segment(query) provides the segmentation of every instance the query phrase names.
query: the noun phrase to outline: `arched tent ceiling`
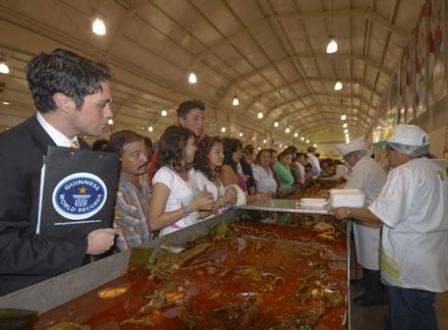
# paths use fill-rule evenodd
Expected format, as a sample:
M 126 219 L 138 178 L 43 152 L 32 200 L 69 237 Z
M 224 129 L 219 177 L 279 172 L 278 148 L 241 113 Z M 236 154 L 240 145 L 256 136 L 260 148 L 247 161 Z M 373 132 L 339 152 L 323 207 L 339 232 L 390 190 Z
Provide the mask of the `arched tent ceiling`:
M 352 137 L 367 133 L 372 119 L 417 19 L 423 0 L 207 0 L 38 0 L 0 0 L 0 46 L 11 67 L 11 74 L 0 78 L 0 130 L 15 124 L 35 111 L 28 91 L 24 71 L 26 61 L 39 52 L 62 46 L 109 63 L 114 73 L 113 93 L 114 129 L 128 128 L 147 133 L 147 126 L 154 126 L 154 136 L 158 136 L 166 126 L 175 122 L 175 105 L 188 98 L 197 98 L 206 101 L 208 130 L 211 135 L 222 126 L 228 127 L 226 135 L 244 133 L 243 139 L 257 138 L 259 142 L 266 137 L 291 144 L 294 131 L 316 143 L 341 142 L 343 138 L 340 115 L 346 112 Z M 93 15 L 99 12 L 106 21 L 108 32 L 103 38 L 95 35 L 89 30 Z M 325 54 L 329 33 L 336 33 L 339 49 L 336 54 Z M 190 69 L 198 73 L 199 83 L 190 86 L 185 79 Z M 337 77 L 344 83 L 343 91 L 336 92 L 333 87 Z M 237 108 L 230 105 L 234 95 L 238 95 L 241 104 Z M 163 119 L 160 115 L 161 109 L 167 109 L 170 114 Z M 265 114 L 262 120 L 256 119 L 259 112 Z M 274 129 L 273 122 L 278 121 L 280 126 Z M 288 126 L 292 133 L 283 132 Z

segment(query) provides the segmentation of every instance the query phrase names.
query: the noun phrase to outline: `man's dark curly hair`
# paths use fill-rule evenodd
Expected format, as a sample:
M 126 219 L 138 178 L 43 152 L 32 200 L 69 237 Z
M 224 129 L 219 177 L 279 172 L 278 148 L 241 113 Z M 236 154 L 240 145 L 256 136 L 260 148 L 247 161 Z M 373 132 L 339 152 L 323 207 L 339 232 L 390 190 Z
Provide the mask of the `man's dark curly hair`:
M 206 135 L 200 142 L 198 146 L 198 149 L 195 155 L 195 159 L 194 161 L 193 168 L 202 172 L 209 180 L 214 181 L 221 171 L 221 165 L 214 170 L 211 168 L 210 163 L 208 156 L 215 145 L 219 144 L 223 145 L 222 139 L 216 136 L 211 137 Z
M 101 82 L 103 82 L 111 80 L 111 74 L 106 64 L 90 60 L 67 50 L 61 49 L 56 49 L 49 54 L 42 53 L 33 58 L 28 64 L 26 70 L 27 79 L 37 110 L 42 113 L 48 112 L 56 109 L 56 105 L 53 100 L 53 95 L 59 92 L 73 99 L 78 109 L 80 109 L 84 103 L 84 98 L 88 95 L 94 94 L 102 90 Z
M 166 128 L 160 139 L 158 143 L 158 159 L 157 168 L 168 166 L 172 168 L 178 172 L 182 172 L 188 169 L 188 164 L 184 166 L 181 164 L 185 157 L 185 151 L 189 137 L 194 137 L 194 133 L 189 129 L 178 126 L 173 125 Z

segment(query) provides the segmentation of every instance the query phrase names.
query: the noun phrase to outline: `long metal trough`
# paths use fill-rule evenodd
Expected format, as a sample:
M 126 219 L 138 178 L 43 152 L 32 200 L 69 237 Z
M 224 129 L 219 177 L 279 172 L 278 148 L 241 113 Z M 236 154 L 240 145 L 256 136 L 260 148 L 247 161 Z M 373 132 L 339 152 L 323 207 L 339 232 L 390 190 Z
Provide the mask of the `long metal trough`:
M 76 269 L 48 280 L 12 293 L 6 296 L 0 297 L 0 308 L 15 308 L 35 310 L 40 314 L 44 313 L 50 310 L 82 295 L 121 276 L 127 272 L 128 265 L 130 257 L 130 251 L 115 254 L 103 259 Z M 229 223 L 236 221 L 241 215 L 255 211 L 244 209 L 231 209 L 222 214 L 199 223 L 195 225 L 173 233 L 162 238 L 157 238 L 145 246 L 156 248 L 166 241 L 178 246 L 182 246 L 186 243 L 200 236 L 207 235 L 216 224 L 222 221 Z M 350 295 L 350 227 L 347 222 L 347 289 L 348 301 L 351 302 Z M 350 330 L 350 304 L 348 304 L 347 315 L 347 326 Z

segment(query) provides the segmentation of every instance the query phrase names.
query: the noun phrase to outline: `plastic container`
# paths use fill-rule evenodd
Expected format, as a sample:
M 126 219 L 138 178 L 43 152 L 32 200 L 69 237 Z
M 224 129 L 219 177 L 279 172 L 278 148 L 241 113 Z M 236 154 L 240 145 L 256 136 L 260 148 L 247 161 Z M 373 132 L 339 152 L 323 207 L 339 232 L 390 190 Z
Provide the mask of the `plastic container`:
M 362 191 L 358 189 L 330 189 L 330 205 L 333 207 L 363 207 L 365 203 L 365 197 Z

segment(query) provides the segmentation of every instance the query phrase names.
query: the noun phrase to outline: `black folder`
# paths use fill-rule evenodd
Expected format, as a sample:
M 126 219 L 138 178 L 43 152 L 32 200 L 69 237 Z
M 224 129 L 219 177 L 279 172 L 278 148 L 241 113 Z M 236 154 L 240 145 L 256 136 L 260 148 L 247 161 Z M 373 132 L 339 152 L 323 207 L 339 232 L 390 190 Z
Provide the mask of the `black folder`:
M 115 204 L 118 172 L 118 154 L 88 150 L 49 146 L 44 161 L 41 174 L 38 220 L 36 233 L 48 237 L 62 238 L 67 237 L 84 237 L 93 230 L 100 228 L 107 228 L 112 226 L 113 216 L 113 208 Z

